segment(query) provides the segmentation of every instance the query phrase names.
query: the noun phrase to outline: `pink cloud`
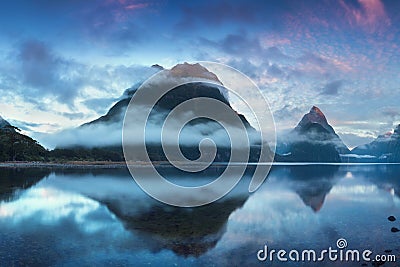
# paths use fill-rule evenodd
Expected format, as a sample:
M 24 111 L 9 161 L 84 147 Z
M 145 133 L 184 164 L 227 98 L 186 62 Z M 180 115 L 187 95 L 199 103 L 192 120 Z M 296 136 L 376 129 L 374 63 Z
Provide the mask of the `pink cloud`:
M 291 44 L 291 40 L 289 39 L 276 34 L 264 34 L 260 39 L 261 45 L 265 48 L 271 47 L 274 46 L 280 46 L 289 45 Z
M 124 8 L 128 10 L 134 10 L 138 9 L 145 8 L 149 5 L 144 3 L 139 3 L 137 4 L 130 4 L 125 6 Z
M 358 0 L 360 7 L 358 8 L 347 4 L 342 0 L 340 2 L 341 6 L 345 9 L 347 19 L 351 25 L 358 26 L 362 27 L 365 30 L 370 33 L 376 32 L 382 29 L 383 27 L 390 26 L 391 22 L 386 13 L 384 5 L 380 0 Z

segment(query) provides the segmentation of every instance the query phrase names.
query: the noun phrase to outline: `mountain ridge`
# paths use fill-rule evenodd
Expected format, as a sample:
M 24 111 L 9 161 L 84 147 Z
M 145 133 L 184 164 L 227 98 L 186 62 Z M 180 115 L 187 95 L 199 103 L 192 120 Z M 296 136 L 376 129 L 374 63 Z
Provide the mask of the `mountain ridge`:
M 373 157 L 369 159 L 379 162 L 400 162 L 400 124 L 394 128 L 393 133 L 391 132 L 385 133 L 387 134 L 380 135 L 374 140 L 372 142 L 355 147 L 351 152 L 353 154 L 359 156 L 364 157 L 368 156 Z M 355 156 L 352 160 L 356 161 L 357 157 Z
M 309 112 L 305 114 L 291 132 L 285 136 L 278 142 L 275 160 L 281 162 L 363 162 L 367 161 L 400 162 L 400 124 L 391 132 L 380 136 L 371 143 L 356 147 L 350 151 L 337 134 L 334 129 L 329 123 L 324 113 L 316 106 L 312 106 Z M 209 97 L 219 100 L 232 108 L 219 78 L 200 64 L 190 64 L 186 62 L 177 65 L 168 70 L 157 64 L 151 67 L 161 71 L 165 72 L 178 79 L 184 79 L 189 76 L 199 78 L 199 82 L 183 85 L 173 90 L 156 104 L 157 111 L 163 114 L 171 110 L 180 103 L 195 97 Z M 10 156 L 8 149 L 2 149 L 2 159 L 13 160 L 20 158 L 38 160 L 50 159 L 77 160 L 99 160 L 124 161 L 122 150 L 121 140 L 114 145 L 97 146 L 89 147 L 78 144 L 73 145 L 59 144 L 56 149 L 46 152 L 44 148 L 34 140 L 19 133 L 19 129 L 10 124 L 0 116 L 0 135 L 8 148 L 12 135 L 23 139 L 38 151 L 38 155 L 31 155 L 26 157 Z M 127 89 L 116 103 L 103 115 L 94 120 L 87 122 L 75 129 L 81 130 L 92 129 L 95 138 L 104 138 L 96 132 L 96 126 L 105 125 L 122 129 L 124 115 L 127 107 L 132 97 L 141 85 L 139 83 Z M 183 148 L 184 153 L 190 154 L 189 158 L 197 158 L 199 149 L 190 146 Z M 166 160 L 159 156 L 164 153 L 157 147 L 149 148 L 155 160 Z M 256 132 L 243 114 L 237 114 L 249 132 Z M 229 155 L 228 151 L 224 151 L 219 154 L 218 160 L 227 160 Z M 203 119 L 191 123 L 191 126 L 208 124 Z M 258 157 L 257 150 L 253 146 L 254 159 Z M 253 142 L 257 148 L 260 144 L 261 140 Z M 214 130 L 207 129 L 208 134 Z

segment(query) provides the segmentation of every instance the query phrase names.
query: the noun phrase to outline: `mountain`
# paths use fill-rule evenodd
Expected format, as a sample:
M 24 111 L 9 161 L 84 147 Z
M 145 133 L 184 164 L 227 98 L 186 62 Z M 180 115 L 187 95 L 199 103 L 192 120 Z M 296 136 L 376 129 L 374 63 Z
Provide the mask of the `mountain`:
M 315 212 L 319 212 L 323 206 L 325 201 L 326 197 L 337 181 L 336 174 L 339 170 L 339 166 L 335 165 L 300 165 L 289 168 L 290 175 L 289 175 L 291 183 L 289 183 L 291 189 L 297 193 L 302 200 L 304 204 L 308 206 Z
M 348 154 L 350 151 L 335 132 L 332 126 L 328 122 L 322 111 L 314 105 L 309 112 L 303 116 L 303 117 L 296 127 L 279 142 L 277 151 L 282 154 L 276 158 L 278 161 L 301 162 L 341 162 L 340 154 Z
M 0 116 L 0 161 L 41 161 L 45 160 L 47 154 L 47 150 L 31 138 L 27 136 L 20 133 L 18 128 L 12 125 Z
M 151 159 L 157 161 L 165 161 L 166 157 L 161 146 L 161 133 L 163 122 L 171 111 L 180 104 L 190 99 L 201 97 L 209 98 L 221 101 L 233 110 L 229 102 L 226 90 L 221 82 L 215 74 L 209 71 L 203 66 L 199 64 L 193 64 L 186 63 L 179 64 L 169 70 L 164 70 L 163 74 L 167 75 L 168 79 L 174 79 L 184 82 L 187 77 L 193 77 L 198 78 L 199 82 L 188 83 L 178 86 L 163 96 L 154 106 L 148 119 L 148 124 L 146 128 L 146 133 L 149 131 L 152 138 L 150 142 L 146 142 L 148 153 Z M 187 123 L 180 133 L 180 147 L 183 154 L 188 158 L 193 160 L 199 158 L 200 154 L 198 147 L 199 141 L 207 137 L 214 140 L 216 136 L 219 141 L 216 141 L 217 151 L 215 161 L 229 161 L 230 155 L 230 144 L 226 144 L 229 137 L 223 130 L 222 126 L 218 122 L 205 118 L 198 118 Z M 128 104 L 140 85 L 140 83 L 131 88 L 127 89 L 118 102 L 114 104 L 106 114 L 90 122 L 84 124 L 78 127 L 77 131 L 93 131 L 93 136 L 97 136 L 96 131 L 100 128 L 108 127 L 110 132 L 123 128 L 123 121 Z M 250 137 L 251 149 L 251 155 L 250 160 L 254 161 L 258 160 L 261 141 L 257 132 L 249 123 L 243 115 L 238 114 Z M 120 139 L 111 144 L 96 146 L 97 149 L 101 149 L 105 152 L 114 153 L 118 153 L 121 160 L 123 160 L 122 151 L 122 140 Z M 93 149 L 93 147 L 85 148 L 80 145 L 68 146 L 58 145 L 58 151 L 65 156 L 73 150 L 80 149 Z M 193 107 L 194 114 L 200 108 L 196 104 Z
M 175 91 L 168 94 L 161 100 L 158 106 L 163 106 L 166 110 L 171 109 L 179 103 L 183 102 L 185 100 L 196 97 L 201 96 L 209 97 L 217 99 L 229 105 L 229 103 L 225 93 L 223 96 L 210 86 L 194 86 L 193 87 L 189 84 L 184 90 L 173 90 Z M 122 127 L 123 120 L 128 104 L 138 88 L 142 85 L 138 83 L 125 91 L 118 102 L 114 104 L 106 114 L 90 122 L 83 124 L 81 127 L 93 126 L 104 123 L 108 124 L 119 123 Z M 218 89 L 222 91 L 224 90 L 220 81 L 217 76 L 198 63 L 194 64 L 185 63 L 181 64 L 178 64 L 169 70 L 169 75 L 176 78 L 193 77 L 200 78 L 210 82 L 215 82 L 221 85 Z M 164 70 L 164 68 L 157 64 L 151 66 L 159 70 Z M 173 101 L 170 104 L 169 101 Z
M 379 135 L 375 140 L 368 144 L 362 145 L 354 148 L 351 153 L 359 156 L 358 159 L 362 160 L 363 158 L 367 158 L 376 162 L 400 162 L 400 124 L 394 129 L 393 133 L 389 132 L 383 135 Z
M 0 116 L 0 129 L 6 128 L 11 126 L 9 123 Z M 11 129 L 10 127 L 9 129 Z
M 147 210 L 139 212 L 129 211 L 130 206 L 137 209 L 136 205 L 126 205 L 125 198 L 123 204 L 119 203 L 117 196 L 109 201 L 98 201 L 101 203 L 124 224 L 125 229 L 129 231 L 138 232 L 145 236 L 151 236 L 151 239 L 157 240 L 157 244 L 142 244 L 151 247 L 155 250 L 169 250 L 178 255 L 186 257 L 199 257 L 215 247 L 225 233 L 229 216 L 236 210 L 243 206 L 246 201 L 248 196 L 238 196 L 234 197 L 226 197 L 216 202 L 190 210 L 177 207 L 170 207 L 166 208 L 165 205 L 161 205 L 149 203 Z

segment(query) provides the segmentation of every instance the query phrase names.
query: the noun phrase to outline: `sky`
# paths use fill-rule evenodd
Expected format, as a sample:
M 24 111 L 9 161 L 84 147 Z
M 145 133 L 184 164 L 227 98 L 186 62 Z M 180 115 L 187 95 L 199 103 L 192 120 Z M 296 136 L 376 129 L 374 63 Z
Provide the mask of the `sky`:
M 213 61 L 233 66 L 254 80 L 268 100 L 274 115 L 278 134 L 294 127 L 313 105 L 317 105 L 325 114 L 329 122 L 348 146 L 353 147 L 370 141 L 378 135 L 392 130 L 400 121 L 400 2 L 379 0 L 265 1 L 179 1 L 97 0 L 87 1 L 67 0 L 12 0 L 0 2 L 0 115 L 32 137 L 75 127 L 102 115 L 116 102 L 126 89 L 152 75 L 155 69 L 149 66 L 156 64 L 169 68 L 180 62 Z

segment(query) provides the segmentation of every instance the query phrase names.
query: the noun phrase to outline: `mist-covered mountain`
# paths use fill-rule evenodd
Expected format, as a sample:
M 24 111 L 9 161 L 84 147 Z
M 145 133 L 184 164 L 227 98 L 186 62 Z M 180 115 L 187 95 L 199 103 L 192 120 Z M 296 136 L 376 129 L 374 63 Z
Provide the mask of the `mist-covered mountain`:
M 322 111 L 314 105 L 307 115 L 306 113 L 296 127 L 289 133 L 282 137 L 278 143 L 277 150 L 278 155 L 277 158 L 278 161 L 301 162 L 341 162 L 340 154 L 348 154 L 350 151 L 335 132 L 332 126 L 328 122 Z
M 106 114 L 65 133 L 69 138 L 61 138 L 62 142 L 52 151 L 48 151 L 30 137 L 21 134 L 18 129 L 0 117 L 0 161 L 43 161 L 48 160 L 53 161 L 68 160 L 125 161 L 122 149 L 122 132 L 124 117 L 129 103 L 142 83 L 138 83 L 125 91 L 118 101 L 112 106 Z M 380 136 L 371 143 L 357 147 L 350 151 L 342 141 L 319 108 L 314 105 L 309 112 L 304 115 L 296 127 L 287 134 L 278 137 L 275 160 L 282 162 L 400 162 L 400 124 L 394 131 Z M 167 161 L 161 142 L 161 131 L 163 123 L 168 115 L 177 105 L 194 98 L 203 97 L 217 100 L 227 105 L 235 113 L 229 102 L 227 91 L 217 76 L 201 65 L 184 63 L 177 65 L 169 70 L 164 70 L 160 65 L 153 65 L 155 72 L 163 71 L 168 79 L 176 79 L 180 85 L 167 93 L 154 105 L 147 122 L 146 129 L 146 145 L 150 158 L 155 161 Z M 216 142 L 217 150 L 215 161 L 220 162 L 225 162 L 229 160 L 231 152 L 230 139 L 220 123 L 206 118 L 198 118 L 187 123 L 180 133 L 180 148 L 185 157 L 193 160 L 199 158 L 200 152 L 198 147 L 201 140 L 208 138 Z M 260 134 L 250 125 L 245 116 L 238 114 L 240 119 L 246 130 L 249 137 L 250 149 L 250 161 L 258 161 L 261 144 Z M 198 82 L 184 83 L 187 77 L 195 77 Z M 191 112 L 195 113 L 201 107 L 194 105 Z M 136 112 L 141 112 L 140 105 Z
M 391 132 L 378 136 L 375 140 L 370 143 L 356 147 L 350 152 L 354 155 L 358 155 L 353 157 L 353 161 L 365 161 L 367 160 L 377 162 L 400 162 L 400 124 L 394 129 L 393 133 Z
M 215 90 L 216 87 L 208 85 L 203 87 L 199 86 L 187 87 L 183 90 L 175 90 L 161 99 L 159 104 L 157 105 L 167 110 L 170 110 L 180 103 L 188 99 L 199 96 L 208 96 L 216 99 L 228 104 L 229 105 L 226 95 L 221 97 L 221 92 L 224 90 L 220 81 L 214 73 L 210 72 L 204 67 L 199 64 L 190 64 L 185 62 L 185 63 L 174 66 L 169 72 L 172 77 L 189 77 L 202 78 L 206 81 L 218 83 L 222 86 Z M 142 84 L 138 83 L 125 91 L 118 102 L 113 105 L 106 114 L 90 122 L 83 124 L 80 128 L 90 127 L 102 124 L 108 124 L 119 123 L 122 125 L 126 109 L 131 99 L 137 90 Z M 164 70 L 164 68 L 157 64 L 151 66 L 159 70 Z
M 200 80 L 200 82 L 188 83 L 178 86 L 166 94 L 156 103 L 151 112 L 147 122 L 146 131 L 146 144 L 149 155 L 152 160 L 161 161 L 166 160 L 163 149 L 161 145 L 161 132 L 162 126 L 168 114 L 178 105 L 188 100 L 202 97 L 214 99 L 224 103 L 232 109 L 228 99 L 226 90 L 221 82 L 215 74 L 209 71 L 200 64 L 190 64 L 186 63 L 180 64 L 165 72 L 169 79 L 183 79 L 187 77 L 194 77 Z M 66 153 L 70 153 L 78 149 L 85 150 L 100 149 L 105 153 L 113 153 L 114 159 L 119 155 L 120 159 L 123 160 L 122 151 L 122 140 L 121 140 L 124 115 L 131 99 L 140 85 L 137 85 L 127 90 L 117 103 L 115 103 L 105 115 L 90 122 L 84 124 L 76 129 L 77 134 L 95 138 L 100 140 L 96 146 L 89 143 L 65 144 L 59 144 L 56 150 L 59 156 L 63 156 L 67 157 Z M 198 118 L 187 123 L 180 133 L 180 147 L 183 154 L 190 159 L 196 159 L 201 155 L 198 146 L 201 139 L 209 138 L 215 141 L 217 148 L 217 152 L 215 161 L 229 161 L 230 153 L 230 148 L 229 137 L 222 127 L 218 122 L 205 118 Z M 250 160 L 255 162 L 259 156 L 261 140 L 259 135 L 243 115 L 237 114 L 248 132 L 251 147 Z M 196 109 L 202 108 L 194 105 L 192 112 L 196 113 Z M 103 138 L 104 142 L 100 142 Z
M 0 116 L 0 161 L 44 161 L 47 154 L 47 150 L 31 138 L 27 136 L 20 133 L 18 128 L 12 125 Z

